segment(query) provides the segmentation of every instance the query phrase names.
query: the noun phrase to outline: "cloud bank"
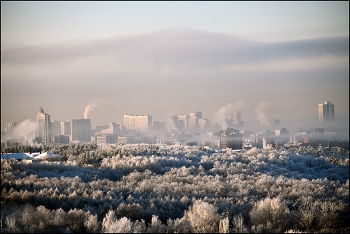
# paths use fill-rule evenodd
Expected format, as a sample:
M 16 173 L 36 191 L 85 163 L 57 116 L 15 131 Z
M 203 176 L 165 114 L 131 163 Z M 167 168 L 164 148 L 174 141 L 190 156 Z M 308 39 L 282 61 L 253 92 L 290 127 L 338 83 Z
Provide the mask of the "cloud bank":
M 194 110 L 202 111 L 205 117 L 216 115 L 210 122 L 220 121 L 219 109 L 239 100 L 245 104 L 242 114 L 247 125 L 267 116 L 296 123 L 302 121 L 317 122 L 317 104 L 326 101 L 330 101 L 335 104 L 338 119 L 344 121 L 348 119 L 349 78 L 349 37 L 329 37 L 277 42 L 263 42 L 247 40 L 233 35 L 206 32 L 182 28 L 164 30 L 140 35 L 89 41 L 73 41 L 50 45 L 25 47 L 10 49 L 2 48 L 2 118 L 2 126 L 9 122 L 15 121 L 19 122 L 28 118 L 28 110 L 37 110 L 38 106 L 49 108 L 52 119 L 62 120 L 81 117 L 91 118 L 93 125 L 107 119 L 122 124 L 124 114 L 150 114 L 156 119 L 167 120 L 170 110 L 176 110 L 172 115 L 189 113 Z M 266 102 L 275 103 L 263 113 L 261 104 Z M 110 104 L 95 100 L 112 100 Z M 288 108 L 293 108 L 293 112 L 287 113 Z M 12 108 L 20 103 L 21 108 Z M 21 119 L 17 116 L 26 116 Z M 35 111 L 31 116 L 35 117 Z

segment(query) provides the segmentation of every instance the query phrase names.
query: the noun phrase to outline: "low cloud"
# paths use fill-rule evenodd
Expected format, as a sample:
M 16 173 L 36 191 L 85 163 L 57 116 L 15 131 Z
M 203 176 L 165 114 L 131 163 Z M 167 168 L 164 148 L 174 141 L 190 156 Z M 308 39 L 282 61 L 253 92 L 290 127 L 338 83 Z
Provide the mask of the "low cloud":
M 73 61 L 87 65 L 100 64 L 105 69 L 104 63 L 116 72 L 120 69 L 126 68 L 139 69 L 143 70 L 173 67 L 189 67 L 205 69 L 223 66 L 234 66 L 248 64 L 257 64 L 289 59 L 300 60 L 308 60 L 325 56 L 339 58 L 349 57 L 349 37 L 341 37 L 319 38 L 281 42 L 260 42 L 247 40 L 230 35 L 204 32 L 193 30 L 173 29 L 175 30 L 164 30 L 151 33 L 128 37 L 82 42 L 69 42 L 48 46 L 35 46 L 2 50 L 2 64 L 7 66 L 17 64 L 22 66 L 26 64 L 38 65 L 42 64 L 46 66 L 51 63 L 69 63 Z M 99 69 L 97 65 L 93 67 Z

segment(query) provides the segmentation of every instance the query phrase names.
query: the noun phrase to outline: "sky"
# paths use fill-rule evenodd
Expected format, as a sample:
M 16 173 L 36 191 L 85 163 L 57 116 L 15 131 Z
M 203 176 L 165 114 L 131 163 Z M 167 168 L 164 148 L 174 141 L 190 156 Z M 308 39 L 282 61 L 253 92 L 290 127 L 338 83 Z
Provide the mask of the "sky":
M 349 2 L 196 2 L 126 2 L 120 1 L 104 2 L 20 2 L 1 1 L 1 127 L 3 132 L 6 123 L 15 122 L 20 123 L 29 119 L 34 120 L 41 107 L 51 116 L 51 120 L 62 121 L 85 117 L 90 118 L 93 125 L 111 122 L 123 124 L 123 114 L 151 115 L 154 120 L 167 121 L 170 116 L 188 114 L 198 110 L 213 123 L 221 121 L 236 111 L 240 112 L 247 130 L 255 130 L 265 119 L 280 119 L 282 127 L 287 127 L 292 131 L 300 127 L 322 127 L 318 121 L 318 104 L 330 100 L 335 106 L 335 124 L 342 129 L 349 129 Z

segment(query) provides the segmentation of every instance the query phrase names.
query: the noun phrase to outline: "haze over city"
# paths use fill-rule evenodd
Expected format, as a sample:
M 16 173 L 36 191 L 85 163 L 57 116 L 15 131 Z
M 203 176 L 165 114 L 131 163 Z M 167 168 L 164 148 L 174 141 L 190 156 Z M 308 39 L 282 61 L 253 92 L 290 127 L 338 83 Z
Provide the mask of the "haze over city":
M 335 128 L 349 129 L 349 2 L 147 2 L 1 2 L 1 126 L 3 131 L 6 124 L 14 121 L 20 123 L 28 119 L 35 119 L 39 107 L 43 107 L 53 120 L 64 121 L 68 119 L 87 117 L 95 125 L 107 122 L 123 123 L 123 114 L 151 115 L 153 119 L 166 121 L 170 116 L 199 111 L 214 124 L 237 111 L 241 113 L 247 130 L 255 130 L 263 119 L 281 119 L 281 126 L 293 131 L 300 127 L 319 127 L 317 105 L 330 100 L 335 106 Z

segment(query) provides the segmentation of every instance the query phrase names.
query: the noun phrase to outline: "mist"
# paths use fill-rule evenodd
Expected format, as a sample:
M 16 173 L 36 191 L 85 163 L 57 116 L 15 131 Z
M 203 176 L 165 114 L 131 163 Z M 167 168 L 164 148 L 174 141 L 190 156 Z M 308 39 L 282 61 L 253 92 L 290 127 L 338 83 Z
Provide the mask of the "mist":
M 42 46 L 33 46 L 2 50 L 2 85 L 1 100 L 2 116 L 1 123 L 4 130 L 6 122 L 21 122 L 25 119 L 34 119 L 39 106 L 43 106 L 52 119 L 63 121 L 75 118 L 89 118 L 94 125 L 107 121 L 123 124 L 123 114 L 151 115 L 153 119 L 166 121 L 170 116 L 190 113 L 194 110 L 200 111 L 213 123 L 223 123 L 224 116 L 233 111 L 240 111 L 247 130 L 259 129 L 262 121 L 269 119 L 280 119 L 281 126 L 296 129 L 300 126 L 315 127 L 318 123 L 317 104 L 330 100 L 335 105 L 336 123 L 343 129 L 348 129 L 349 68 L 349 38 L 345 37 L 312 38 L 301 40 L 274 42 L 269 43 L 249 40 L 233 35 L 206 32 L 183 28 L 178 28 L 131 36 L 88 41 L 74 41 Z
M 1 142 L 7 142 L 5 141 L 15 140 L 19 141 L 23 144 L 34 145 L 38 143 L 35 143 L 35 136 L 36 138 L 38 123 L 30 119 L 28 119 L 21 122 L 15 127 L 11 133 L 2 137 Z

